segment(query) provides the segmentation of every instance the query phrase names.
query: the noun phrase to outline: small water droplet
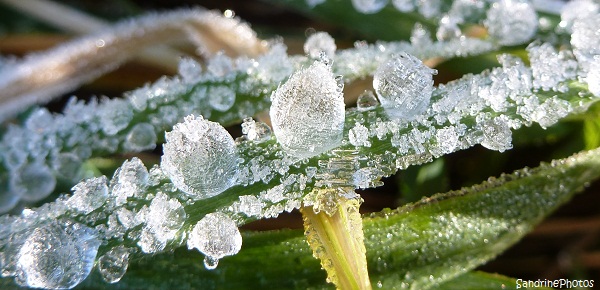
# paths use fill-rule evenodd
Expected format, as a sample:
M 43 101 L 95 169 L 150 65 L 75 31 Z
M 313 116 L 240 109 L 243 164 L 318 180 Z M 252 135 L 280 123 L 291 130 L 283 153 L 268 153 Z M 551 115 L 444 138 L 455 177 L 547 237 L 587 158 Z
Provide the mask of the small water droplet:
M 204 265 L 207 270 L 213 270 L 217 268 L 219 261 L 219 260 L 220 259 L 209 256 L 205 256 L 204 261 Z
M 360 95 L 359 96 L 357 102 L 357 109 L 360 111 L 367 111 L 372 109 L 379 105 L 379 102 L 373 92 L 369 90 L 367 90 Z

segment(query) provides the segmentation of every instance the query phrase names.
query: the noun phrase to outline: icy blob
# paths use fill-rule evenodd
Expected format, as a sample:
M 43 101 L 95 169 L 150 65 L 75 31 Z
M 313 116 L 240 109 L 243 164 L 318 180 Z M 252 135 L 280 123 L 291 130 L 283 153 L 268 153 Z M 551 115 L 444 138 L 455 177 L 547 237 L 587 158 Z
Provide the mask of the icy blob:
M 196 248 L 206 256 L 204 262 L 207 269 L 212 269 L 216 268 L 219 259 L 223 257 L 237 254 L 241 250 L 242 238 L 239 229 L 233 220 L 223 213 L 216 212 L 208 214 L 199 221 L 193 228 L 188 237 L 187 245 L 189 249 Z
M 537 31 L 538 21 L 537 15 L 532 4 L 524 0 L 500 0 L 492 5 L 487 13 L 487 17 L 484 23 L 491 37 L 495 38 L 500 45 L 518 45 L 526 42 L 532 38 Z
M 34 229 L 24 242 L 17 255 L 17 261 L 16 282 L 23 286 L 50 289 L 69 289 L 74 287 L 88 276 L 94 264 L 100 242 L 96 237 L 94 229 L 78 224 L 62 225 L 57 222 L 52 222 L 41 227 Z
M 342 90 L 342 85 L 338 83 L 329 66 L 317 60 L 314 64 L 293 74 L 286 83 L 280 86 L 271 96 L 272 102 L 270 113 L 273 131 L 278 141 L 288 154 L 301 158 L 307 158 L 324 152 L 339 145 L 342 138 L 345 115 L 345 108 Z
M 238 156 L 233 138 L 220 124 L 206 120 L 201 116 L 195 117 L 191 115 L 184 119 L 183 123 L 176 124 L 171 132 L 166 132 L 166 142 L 163 148 L 163 155 L 161 159 L 161 167 L 177 188 L 185 192 L 195 199 L 202 199 L 214 196 L 229 188 L 236 180 L 238 166 L 237 162 Z
M 380 65 L 374 74 L 373 83 L 376 93 L 381 103 L 390 117 L 397 119 L 411 120 L 426 111 L 429 105 L 433 90 L 433 76 L 437 71 L 426 66 L 417 58 L 406 53 L 401 54 Z
M 319 58 L 323 51 L 327 57 L 332 58 L 334 57 L 337 48 L 334 38 L 326 32 L 316 32 L 308 37 L 306 41 L 303 46 L 304 52 L 312 58 L 317 59 Z

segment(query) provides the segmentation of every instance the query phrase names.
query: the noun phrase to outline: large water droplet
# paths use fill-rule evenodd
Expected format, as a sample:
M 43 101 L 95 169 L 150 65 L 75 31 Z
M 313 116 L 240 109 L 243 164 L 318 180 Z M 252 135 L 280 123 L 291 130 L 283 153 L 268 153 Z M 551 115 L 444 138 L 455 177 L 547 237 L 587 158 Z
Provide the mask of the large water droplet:
M 270 114 L 274 133 L 280 143 L 287 153 L 302 158 L 316 155 L 335 147 L 341 142 L 345 116 L 343 95 L 339 88 L 335 78 L 329 67 L 320 62 L 316 62 L 308 68 L 295 73 L 273 93 Z
M 433 89 L 433 79 L 432 75 L 438 73 L 434 70 L 429 68 L 416 58 L 406 53 L 403 53 L 398 56 L 380 65 L 374 75 L 373 86 L 382 105 L 386 108 L 386 112 L 393 118 L 410 120 L 419 115 L 425 112 L 429 104 Z
M 189 249 L 196 248 L 202 253 L 209 258 L 207 268 L 216 267 L 216 263 L 220 258 L 238 253 L 241 248 L 242 242 L 242 238 L 238 228 L 234 221 L 226 215 L 222 213 L 217 212 L 208 214 L 197 223 L 189 234 L 187 245 Z
M 164 154 L 161 159 L 161 168 L 171 179 L 175 186 L 196 199 L 207 198 L 219 194 L 231 186 L 236 180 L 238 166 L 237 161 L 238 157 L 234 141 L 229 134 L 220 124 L 203 119 L 202 117 L 187 116 L 183 123 L 176 124 L 171 132 L 166 132 L 166 142 L 163 148 Z
M 24 242 L 17 255 L 17 265 L 16 280 L 20 285 L 37 288 L 54 289 L 66 289 L 73 288 L 87 277 L 92 269 L 100 242 L 96 237 L 94 230 L 79 224 L 61 225 L 57 222 L 52 222 L 41 227 L 34 229 Z
M 492 5 L 487 14 L 487 18 L 484 23 L 491 37 L 495 38 L 500 45 L 516 45 L 524 43 L 531 39 L 536 32 L 538 23 L 537 15 L 530 2 L 518 0 L 500 0 Z

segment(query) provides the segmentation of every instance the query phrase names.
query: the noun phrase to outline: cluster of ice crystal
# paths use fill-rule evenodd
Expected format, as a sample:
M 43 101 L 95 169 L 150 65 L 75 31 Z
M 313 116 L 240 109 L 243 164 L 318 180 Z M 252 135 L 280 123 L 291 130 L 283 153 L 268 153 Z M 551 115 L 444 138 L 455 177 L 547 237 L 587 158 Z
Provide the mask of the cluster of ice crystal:
M 533 76 L 533 86 L 536 88 L 540 88 L 546 90 L 558 90 L 557 87 L 560 83 L 568 79 L 574 79 L 577 74 L 578 64 L 571 51 L 563 50 L 557 53 L 555 49 L 549 43 L 545 43 L 538 45 L 534 43 L 527 48 Z
M 177 199 L 169 198 L 166 194 L 159 192 L 152 200 L 151 204 L 148 208 L 144 208 L 137 214 L 140 216 L 139 220 L 144 224 L 138 244 L 144 253 L 154 253 L 163 250 L 167 242 L 175 237 L 178 230 L 182 227 L 187 215 L 182 205 Z
M 273 43 L 269 51 L 255 59 L 244 57 L 232 59 L 224 55 L 216 55 L 205 72 L 202 66 L 191 59 L 181 60 L 179 76 L 171 78 L 163 77 L 154 83 L 125 94 L 125 99 L 93 99 L 87 103 L 73 98 L 68 102 L 62 114 L 51 114 L 44 108 L 33 111 L 23 125 L 9 125 L 0 142 L 0 171 L 5 171 L 8 186 L 0 188 L 0 208 L 3 212 L 9 210 L 21 200 L 27 202 L 36 202 L 49 196 L 56 186 L 57 178 L 73 184 L 82 178 L 80 165 L 91 156 L 100 156 L 117 152 L 134 152 L 153 149 L 160 133 L 169 129 L 187 115 L 198 114 L 208 117 L 214 112 L 218 112 L 217 121 L 227 123 L 246 117 L 268 107 L 268 96 L 278 83 L 290 75 L 293 65 L 286 52 L 286 47 L 279 43 Z M 239 94 L 255 99 L 251 102 L 245 101 L 233 106 Z M 228 80 L 227 85 L 222 84 L 224 80 Z
M 55 289 L 66 289 L 73 288 L 87 277 L 92 269 L 100 242 L 94 230 L 79 224 L 62 224 L 53 221 L 34 229 L 25 239 L 16 256 L 16 269 L 14 274 L 19 285 L 36 288 Z
M 600 56 L 595 56 L 594 60 L 590 66 L 587 75 L 586 80 L 588 84 L 588 88 L 592 94 L 593 94 L 597 97 L 600 97 Z
M 525 0 L 501 0 L 494 3 L 487 13 L 487 17 L 484 23 L 491 37 L 495 38 L 501 45 L 516 45 L 524 43 L 531 39 L 536 34 L 538 23 L 537 15 L 532 4 Z
M 123 165 L 116 170 L 110 182 L 110 193 L 116 205 L 122 205 L 126 203 L 128 198 L 133 197 L 138 197 L 146 192 L 144 191 L 148 185 L 148 181 L 149 175 L 147 169 L 139 158 L 135 157 L 130 160 L 124 162 Z
M 373 79 L 373 86 L 382 105 L 390 115 L 394 118 L 409 120 L 413 119 L 426 111 L 429 105 L 433 89 L 433 80 L 432 75 L 437 74 L 436 70 L 431 69 L 426 66 L 419 60 L 413 56 L 404 53 L 386 62 L 379 67 L 375 73 Z
M 229 188 L 236 180 L 238 170 L 236 146 L 234 140 L 220 124 L 206 120 L 202 117 L 187 116 L 183 123 L 176 124 L 171 132 L 166 132 L 166 142 L 163 147 L 164 154 L 161 158 L 161 167 L 179 189 L 187 193 L 194 199 L 202 199 L 214 196 Z
M 195 248 L 205 255 L 204 265 L 208 269 L 216 269 L 219 259 L 238 253 L 241 248 L 242 242 L 242 238 L 238 228 L 234 221 L 225 214 L 216 212 L 208 214 L 199 221 L 193 228 L 189 234 L 187 245 L 189 249 Z
M 333 38 L 326 32 L 316 32 L 309 36 L 305 42 L 303 47 L 305 52 L 308 56 L 312 58 L 317 59 L 321 57 L 321 53 L 323 53 L 329 58 L 333 58 L 335 54 L 337 47 Z
M 79 183 L 73 187 L 73 195 L 67 201 L 70 207 L 84 214 L 88 214 L 93 211 L 101 207 L 106 201 L 108 197 L 108 188 L 106 176 L 101 176 L 103 177 L 92 178 Z
M 274 133 L 278 141 L 289 154 L 302 158 L 313 156 L 319 154 L 339 145 L 342 138 L 345 113 L 343 96 L 342 92 L 343 84 L 338 83 L 330 68 L 326 64 L 317 61 L 310 66 L 295 73 L 272 94 L 272 104 L 270 110 L 270 114 Z

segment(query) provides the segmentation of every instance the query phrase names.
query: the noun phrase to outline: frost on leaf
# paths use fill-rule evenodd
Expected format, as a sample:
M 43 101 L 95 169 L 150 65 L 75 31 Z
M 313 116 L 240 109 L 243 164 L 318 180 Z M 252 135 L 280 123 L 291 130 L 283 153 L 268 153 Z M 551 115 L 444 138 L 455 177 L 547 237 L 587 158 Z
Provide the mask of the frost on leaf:
M 309 67 L 295 73 L 273 93 L 270 115 L 275 136 L 286 152 L 296 157 L 305 158 L 319 154 L 339 145 L 342 138 L 345 115 L 344 103 L 342 89 L 328 66 L 320 62 L 316 62 Z
M 183 123 L 176 124 L 171 132 L 166 132 L 166 142 L 163 148 L 164 154 L 161 159 L 161 167 L 165 173 L 170 178 L 177 188 L 185 192 L 195 199 L 202 199 L 214 196 L 222 192 L 228 188 L 235 182 L 238 170 L 236 147 L 233 139 L 225 129 L 220 124 L 206 120 L 202 117 L 187 116 Z
M 226 256 L 235 255 L 241 248 L 242 242 L 242 238 L 238 228 L 234 221 L 225 214 L 216 212 L 208 214 L 197 223 L 189 234 L 187 245 L 189 249 L 196 248 L 205 255 L 205 268 L 212 269 L 216 268 L 219 259 Z
M 425 112 L 429 106 L 430 101 L 433 90 L 433 76 L 437 71 L 429 68 L 412 55 L 403 53 L 379 66 L 373 77 L 373 86 L 383 107 L 386 108 L 386 112 L 392 117 L 398 119 L 412 120 L 417 116 Z

